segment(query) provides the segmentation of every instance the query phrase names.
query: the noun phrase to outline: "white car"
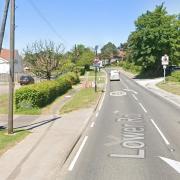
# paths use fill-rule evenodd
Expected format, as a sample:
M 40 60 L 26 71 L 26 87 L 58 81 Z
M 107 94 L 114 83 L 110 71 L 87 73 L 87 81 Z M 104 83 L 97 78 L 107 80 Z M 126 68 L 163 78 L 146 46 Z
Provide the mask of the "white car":
M 117 70 L 111 70 L 110 73 L 110 81 L 111 81 L 115 80 L 120 81 L 120 72 Z

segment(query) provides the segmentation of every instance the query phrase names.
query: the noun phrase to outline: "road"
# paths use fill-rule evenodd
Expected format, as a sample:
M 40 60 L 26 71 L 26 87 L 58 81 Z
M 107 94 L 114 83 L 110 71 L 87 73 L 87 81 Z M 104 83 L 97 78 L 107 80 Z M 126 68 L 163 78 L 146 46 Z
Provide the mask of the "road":
M 155 95 L 137 84 L 132 80 L 121 74 L 121 81 L 108 82 L 105 98 L 102 107 L 93 117 L 87 129 L 62 169 L 62 170 L 57 179 L 70 180 L 153 180 L 180 180 L 180 142 L 179 138 L 180 134 L 180 110 L 174 105 L 160 97 Z

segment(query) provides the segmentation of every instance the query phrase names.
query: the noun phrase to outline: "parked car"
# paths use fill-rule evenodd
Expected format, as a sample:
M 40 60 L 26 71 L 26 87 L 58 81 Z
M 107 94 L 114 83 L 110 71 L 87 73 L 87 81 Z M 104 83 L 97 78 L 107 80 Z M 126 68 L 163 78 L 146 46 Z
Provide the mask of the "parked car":
M 120 72 L 117 70 L 111 70 L 110 73 L 110 81 L 111 81 L 115 80 L 120 81 Z
M 34 84 L 34 78 L 32 76 L 28 75 L 22 75 L 20 78 L 20 82 L 19 80 L 20 85 L 23 85 Z

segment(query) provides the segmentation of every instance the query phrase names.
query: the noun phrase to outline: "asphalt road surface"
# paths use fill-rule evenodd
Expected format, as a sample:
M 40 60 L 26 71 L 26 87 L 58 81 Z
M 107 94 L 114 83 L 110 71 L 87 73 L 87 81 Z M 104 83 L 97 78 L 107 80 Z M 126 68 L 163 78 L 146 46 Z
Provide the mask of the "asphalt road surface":
M 94 115 L 88 128 L 73 152 L 65 164 L 60 174 L 56 179 L 71 180 L 180 180 L 180 109 L 160 97 L 153 94 L 137 84 L 132 80 L 121 74 L 121 81 L 116 81 L 108 82 L 105 98 L 101 110 Z

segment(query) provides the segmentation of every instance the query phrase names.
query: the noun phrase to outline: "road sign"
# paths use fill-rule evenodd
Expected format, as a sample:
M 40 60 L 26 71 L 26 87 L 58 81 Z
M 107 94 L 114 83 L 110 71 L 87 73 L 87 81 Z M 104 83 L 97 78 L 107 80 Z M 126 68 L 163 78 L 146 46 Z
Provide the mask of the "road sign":
M 169 63 L 169 57 L 165 54 L 166 55 L 162 56 L 161 61 L 162 65 L 168 65 Z

